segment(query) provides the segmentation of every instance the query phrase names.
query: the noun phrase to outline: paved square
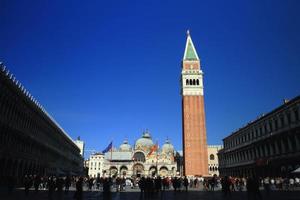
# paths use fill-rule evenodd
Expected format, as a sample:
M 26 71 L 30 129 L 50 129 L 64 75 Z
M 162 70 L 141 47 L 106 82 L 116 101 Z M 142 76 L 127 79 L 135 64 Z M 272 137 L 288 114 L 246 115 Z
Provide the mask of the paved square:
M 203 191 L 195 190 L 186 192 L 184 191 L 180 191 L 175 192 L 171 190 L 163 192 L 146 195 L 141 195 L 138 189 L 130 189 L 125 192 L 112 192 L 109 197 L 104 197 L 102 191 L 83 191 L 83 200 L 105 199 L 118 200 L 146 200 L 150 199 L 157 200 L 169 199 L 180 200 L 235 200 L 244 200 L 248 199 L 247 192 L 232 192 L 231 196 L 224 197 L 223 193 L 220 191 L 213 191 L 215 192 L 207 191 Z M 48 195 L 48 191 L 40 191 L 36 194 L 34 191 L 30 191 L 29 195 L 26 198 L 24 190 L 17 189 L 9 196 L 1 194 L 0 199 L 3 200 L 44 200 L 51 199 Z M 262 199 L 279 200 L 299 200 L 300 195 L 300 191 L 271 191 L 270 195 L 266 195 L 264 191 L 262 191 Z M 68 194 L 63 192 L 60 196 L 57 191 L 53 193 L 52 200 L 69 200 L 73 199 L 75 191 L 71 190 Z

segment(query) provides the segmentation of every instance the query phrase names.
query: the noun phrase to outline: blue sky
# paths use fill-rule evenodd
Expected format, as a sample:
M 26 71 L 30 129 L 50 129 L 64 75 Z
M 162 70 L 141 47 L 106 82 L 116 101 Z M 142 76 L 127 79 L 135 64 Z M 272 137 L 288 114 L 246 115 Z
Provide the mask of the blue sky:
M 102 150 L 112 139 L 117 146 L 127 137 L 132 145 L 145 128 L 149 128 L 154 140 L 163 143 L 168 136 L 177 149 L 181 149 L 181 113 L 180 78 L 181 64 L 186 38 L 186 30 L 190 28 L 192 38 L 201 59 L 204 78 L 208 144 L 221 144 L 221 139 L 261 114 L 270 111 L 281 104 L 284 98 L 292 98 L 300 94 L 299 78 L 300 74 L 300 2 L 295 0 L 279 1 L 274 0 L 248 1 L 92 1 L 25 1 L 4 0 L 0 1 L 0 58 L 31 93 L 61 125 L 72 138 L 79 136 L 86 142 L 86 149 Z

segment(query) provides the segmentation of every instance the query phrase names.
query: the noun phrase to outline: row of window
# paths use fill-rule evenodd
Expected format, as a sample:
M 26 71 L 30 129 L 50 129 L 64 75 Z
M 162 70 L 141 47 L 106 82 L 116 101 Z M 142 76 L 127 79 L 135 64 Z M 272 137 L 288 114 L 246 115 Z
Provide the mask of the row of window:
M 44 114 L 40 115 L 38 109 L 31 106 L 29 100 L 21 91 L 17 86 L 13 86 L 14 83 L 6 77 L 0 72 L 0 114 L 2 121 L 6 126 L 11 127 L 18 130 L 22 130 L 22 134 L 30 135 L 48 145 L 57 149 L 69 159 L 71 155 L 75 159 L 75 154 L 77 149 L 73 143 L 73 145 L 62 136 L 59 128 L 54 125 L 53 123 L 49 123 L 49 118 Z
M 186 79 L 186 85 L 199 85 L 199 79 Z
M 103 159 L 105 157 L 97 157 L 99 156 L 93 157 L 92 155 L 91 159 Z
M 300 150 L 300 136 L 295 134 L 294 136 L 286 136 L 280 139 L 275 140 L 270 142 L 261 144 L 253 148 L 241 151 L 236 151 L 231 153 L 223 154 L 219 154 L 220 165 L 237 163 L 245 161 L 249 161 L 268 157 L 276 155 L 281 155 L 287 153 L 291 153 L 296 152 Z
M 26 160 L 10 159 L 12 158 L 7 159 L 3 158 L 1 159 L 0 160 L 0 175 L 1 177 L 8 176 L 15 176 L 15 178 L 20 179 L 21 179 L 25 176 L 23 175 L 32 174 L 44 174 L 44 169 L 39 163 Z
M 296 104 L 296 106 L 290 110 L 283 113 L 274 117 L 267 119 L 255 126 L 253 126 L 242 132 L 232 138 L 228 138 L 225 142 L 224 140 L 224 145 L 225 149 L 234 147 L 246 142 L 252 141 L 252 140 L 271 133 L 285 127 L 290 125 L 292 123 L 299 122 L 299 109 Z
M 41 148 L 39 148 L 31 142 L 26 140 L 21 139 L 16 131 L 11 129 L 12 128 L 1 126 L 0 124 L 0 146 L 3 147 L 7 146 L 8 147 L 13 147 L 11 151 L 16 152 L 14 153 L 21 152 L 26 154 L 35 155 L 32 157 L 37 157 L 42 155 L 42 153 Z
M 209 167 L 209 171 L 218 171 L 218 167 L 211 167 L 213 166 Z
M 97 168 L 96 167 L 92 168 L 92 167 L 88 169 L 90 170 L 94 170 L 92 169 L 97 170 Z M 98 169 L 100 172 L 100 167 Z
M 100 162 L 95 162 L 96 163 L 90 162 L 91 167 L 92 166 L 94 166 L 92 165 L 97 166 L 97 163 L 98 163 L 98 167 L 99 166 L 103 163 Z

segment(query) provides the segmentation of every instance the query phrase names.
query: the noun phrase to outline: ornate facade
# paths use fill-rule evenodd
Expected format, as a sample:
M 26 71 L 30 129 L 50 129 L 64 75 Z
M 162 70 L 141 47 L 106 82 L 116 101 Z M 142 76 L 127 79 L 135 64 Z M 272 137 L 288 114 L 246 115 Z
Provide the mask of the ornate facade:
M 300 167 L 300 96 L 299 96 L 289 101 L 284 101 L 284 104 L 272 111 L 262 116 L 223 139 L 224 149 L 219 152 L 219 165 L 220 175 L 241 176 L 249 176 L 253 175 L 260 176 L 285 176 L 293 170 Z
M 203 73 L 201 69 L 200 59 L 199 58 L 191 38 L 191 37 L 188 31 L 184 55 L 182 63 L 181 81 L 182 93 L 182 114 L 183 142 L 183 165 L 184 175 L 190 176 L 201 175 L 208 175 L 208 166 L 207 151 L 206 132 L 205 117 L 203 89 Z
M 83 160 L 80 154 L 80 150 L 66 133 L 59 125 L 46 111 L 15 78 L 13 75 L 8 72 L 3 64 L 1 64 L 0 75 L 0 163 L 0 178 L 6 176 L 11 176 L 19 180 L 26 174 L 38 174 L 42 175 L 49 174 L 72 173 L 80 173 Z
M 150 133 L 146 131 L 143 133 L 142 137 L 137 140 L 133 146 L 130 145 L 126 139 L 118 148 L 114 148 L 110 151 L 104 154 L 103 166 L 98 172 L 97 176 L 115 176 L 117 175 L 130 177 L 151 176 L 155 175 L 166 176 L 175 176 L 177 169 L 177 165 L 174 159 L 175 151 L 173 146 L 168 139 L 160 149 L 158 145 L 153 143 Z M 91 157 L 95 157 L 96 153 L 90 156 L 89 163 L 89 167 L 92 161 Z M 95 176 L 95 173 L 90 175 Z
M 216 175 L 219 176 L 219 167 L 218 156 L 218 152 L 224 147 L 221 145 L 208 145 L 208 172 L 210 176 Z

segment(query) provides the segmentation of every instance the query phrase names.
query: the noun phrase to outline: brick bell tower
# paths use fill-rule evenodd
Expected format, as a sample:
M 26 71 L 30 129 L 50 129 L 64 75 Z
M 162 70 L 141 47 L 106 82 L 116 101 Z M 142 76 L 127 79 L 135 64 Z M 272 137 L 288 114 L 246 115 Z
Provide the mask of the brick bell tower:
M 203 73 L 201 69 L 200 60 L 197 53 L 191 38 L 189 31 L 187 31 L 187 37 L 183 60 L 182 63 L 181 84 L 182 91 L 182 117 L 183 139 L 183 145 L 184 175 L 188 176 L 203 175 L 208 175 L 208 157 L 207 150 L 206 131 L 205 118 L 203 86 Z

